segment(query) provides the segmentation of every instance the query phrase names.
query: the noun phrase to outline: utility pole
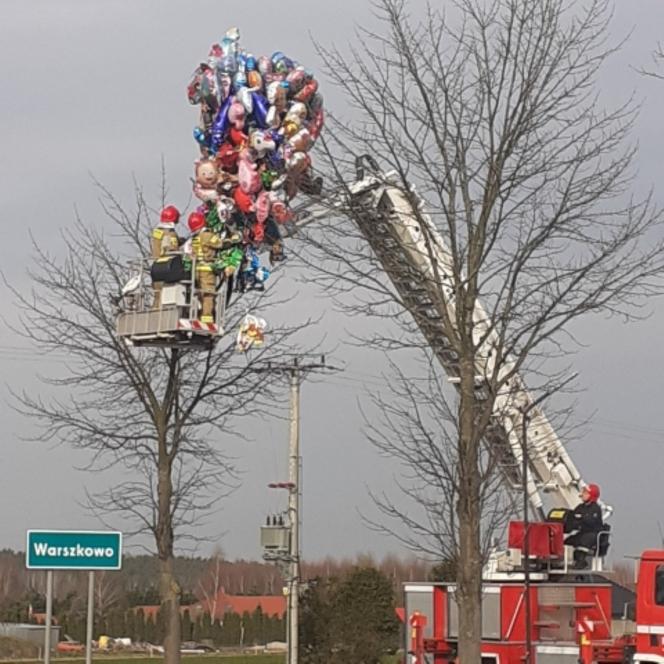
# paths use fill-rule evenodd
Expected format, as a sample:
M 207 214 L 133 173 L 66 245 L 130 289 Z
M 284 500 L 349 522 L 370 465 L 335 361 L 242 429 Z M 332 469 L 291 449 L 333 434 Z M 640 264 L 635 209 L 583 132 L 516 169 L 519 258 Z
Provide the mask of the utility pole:
M 299 642 L 299 600 L 300 578 L 300 509 L 301 493 L 300 470 L 301 459 L 300 452 L 300 386 L 308 374 L 329 371 L 338 371 L 335 367 L 326 364 L 325 356 L 321 356 L 320 361 L 302 363 L 299 358 L 294 358 L 292 363 L 277 364 L 271 363 L 254 371 L 283 373 L 289 376 L 290 394 L 289 475 L 287 483 L 278 483 L 270 486 L 289 489 L 288 502 L 289 549 L 287 560 L 287 633 L 288 651 L 287 664 L 298 664 Z
M 290 425 L 289 448 L 289 482 L 291 486 L 289 490 L 288 511 L 290 530 L 290 553 L 291 557 L 290 566 L 288 601 L 288 629 L 289 633 L 288 664 L 297 664 L 299 648 L 299 588 L 300 566 L 300 545 L 299 532 L 301 487 L 300 486 L 300 442 L 299 438 L 300 428 L 300 370 L 296 358 L 290 376 Z

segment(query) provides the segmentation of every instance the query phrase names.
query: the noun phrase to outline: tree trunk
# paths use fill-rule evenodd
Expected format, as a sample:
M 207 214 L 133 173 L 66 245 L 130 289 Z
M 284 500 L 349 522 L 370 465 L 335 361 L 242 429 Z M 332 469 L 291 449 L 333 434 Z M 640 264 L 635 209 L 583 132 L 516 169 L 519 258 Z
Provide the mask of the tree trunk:
M 173 555 L 166 559 L 160 559 L 160 587 L 161 607 L 164 623 L 165 634 L 163 643 L 164 649 L 164 660 L 166 664 L 180 664 L 181 631 L 179 610 L 180 606 L 180 589 L 173 572 Z
M 164 626 L 164 663 L 169 664 L 180 664 L 181 629 L 179 612 L 181 591 L 174 574 L 173 530 L 172 525 L 171 506 L 172 496 L 171 463 L 164 451 L 160 448 L 159 463 L 158 502 L 159 506 L 157 534 L 157 540 L 160 564 L 160 588 L 161 610 Z
M 476 438 L 474 422 L 475 416 L 474 363 L 471 359 L 461 363 L 461 394 L 459 406 L 459 483 L 461 488 L 457 504 L 457 511 L 459 527 L 459 557 L 457 579 L 457 599 L 459 611 L 459 661 L 465 664 L 478 664 L 481 660 L 481 589 L 482 563 L 480 537 L 480 488 L 479 465 L 479 444 Z

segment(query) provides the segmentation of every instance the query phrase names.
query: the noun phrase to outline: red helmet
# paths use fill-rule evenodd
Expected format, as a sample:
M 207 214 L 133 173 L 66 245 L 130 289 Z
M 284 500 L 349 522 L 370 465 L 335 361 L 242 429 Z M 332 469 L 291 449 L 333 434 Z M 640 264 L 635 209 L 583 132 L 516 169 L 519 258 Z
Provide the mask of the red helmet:
M 160 220 L 162 222 L 177 224 L 180 217 L 180 213 L 178 209 L 173 205 L 169 205 L 161 211 Z
M 204 215 L 200 212 L 194 211 L 189 215 L 188 220 L 188 227 L 192 233 L 196 232 L 206 226 L 206 219 Z
M 588 492 L 590 501 L 595 502 L 599 499 L 600 495 L 600 487 L 596 484 L 589 484 L 586 488 Z

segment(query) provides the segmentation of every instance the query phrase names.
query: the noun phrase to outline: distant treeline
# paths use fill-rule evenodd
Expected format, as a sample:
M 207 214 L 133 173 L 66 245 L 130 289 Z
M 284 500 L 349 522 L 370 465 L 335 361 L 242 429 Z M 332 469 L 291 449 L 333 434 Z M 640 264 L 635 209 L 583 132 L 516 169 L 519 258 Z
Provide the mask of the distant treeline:
M 129 636 L 133 639 L 159 643 L 161 636 L 160 618 L 148 617 L 134 607 L 158 605 L 158 558 L 147 555 L 124 555 L 122 571 L 95 573 L 95 633 Z M 221 554 L 210 557 L 178 557 L 175 564 L 177 577 L 182 588 L 182 605 L 186 606 L 212 597 L 222 590 L 228 595 L 282 595 L 284 582 L 276 566 L 261 562 L 240 560 L 228 561 Z M 0 620 L 27 621 L 45 610 L 45 572 L 25 569 L 25 553 L 2 549 L 0 553 Z M 188 612 L 183 614 L 183 636 L 192 640 L 208 639 L 218 645 L 231 645 L 284 639 L 284 627 L 282 619 L 266 617 L 260 611 L 242 616 L 226 615 L 222 624 L 213 622 L 209 616 L 190 616 Z M 431 566 L 418 560 L 387 556 L 379 561 L 368 555 L 338 559 L 330 557 L 320 561 L 302 563 L 303 579 L 329 579 L 342 578 L 358 567 L 377 569 L 388 579 L 398 598 L 402 582 L 430 579 Z M 88 575 L 79 572 L 57 571 L 54 575 L 54 614 L 66 632 L 76 639 L 83 635 Z

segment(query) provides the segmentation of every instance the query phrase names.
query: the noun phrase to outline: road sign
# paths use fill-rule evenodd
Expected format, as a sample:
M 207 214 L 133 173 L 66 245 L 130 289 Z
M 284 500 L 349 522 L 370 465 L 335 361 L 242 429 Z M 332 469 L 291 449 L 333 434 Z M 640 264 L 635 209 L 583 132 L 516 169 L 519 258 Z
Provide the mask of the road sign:
M 111 570 L 121 569 L 122 543 L 122 532 L 36 530 L 29 530 L 27 534 L 26 567 L 32 569 Z

